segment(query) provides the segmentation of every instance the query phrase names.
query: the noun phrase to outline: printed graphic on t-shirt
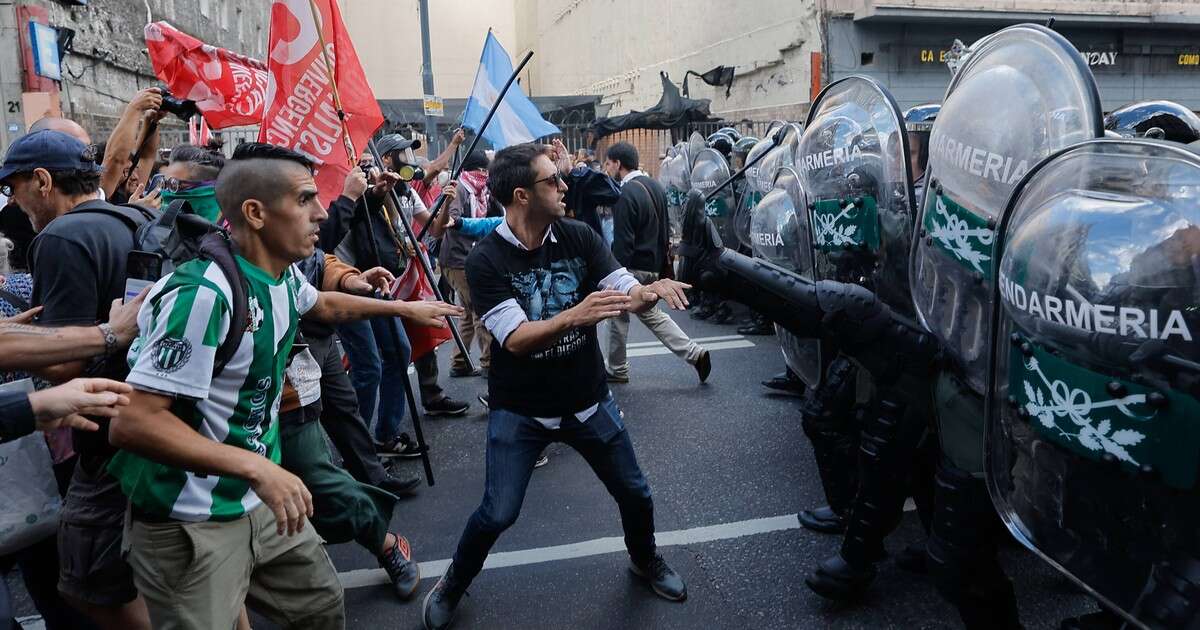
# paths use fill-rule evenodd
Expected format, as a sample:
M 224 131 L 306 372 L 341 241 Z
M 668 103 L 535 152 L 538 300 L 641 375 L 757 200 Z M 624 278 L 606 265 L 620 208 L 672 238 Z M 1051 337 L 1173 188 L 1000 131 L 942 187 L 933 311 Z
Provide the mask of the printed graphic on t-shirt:
M 581 257 L 551 262 L 549 269 L 539 268 L 510 275 L 510 282 L 518 303 L 531 321 L 547 320 L 578 304 L 581 298 L 581 287 L 586 277 L 586 265 Z M 567 333 L 553 346 L 532 355 L 532 359 L 562 358 L 575 353 L 584 346 L 585 338 L 582 330 L 577 328 Z

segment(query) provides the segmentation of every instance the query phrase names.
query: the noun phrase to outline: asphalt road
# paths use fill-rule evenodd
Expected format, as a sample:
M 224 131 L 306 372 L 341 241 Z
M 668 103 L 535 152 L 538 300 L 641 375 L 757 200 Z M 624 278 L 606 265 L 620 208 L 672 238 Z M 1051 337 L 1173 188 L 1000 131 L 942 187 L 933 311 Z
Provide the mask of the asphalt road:
M 808 590 L 802 579 L 820 560 L 836 552 L 840 539 L 798 528 L 795 513 L 823 502 L 812 454 L 795 413 L 796 399 L 765 394 L 758 382 L 783 369 L 775 337 L 738 338 L 733 326 L 715 326 L 675 313 L 676 319 L 693 338 L 711 339 L 713 371 L 708 383 L 700 385 L 693 369 L 657 345 L 641 323 L 631 325 L 631 341 L 642 355 L 632 358 L 631 383 L 612 385 L 642 465 L 654 492 L 656 524 L 664 556 L 688 583 L 689 599 L 681 604 L 660 600 L 628 572 L 617 508 L 580 456 L 563 444 L 549 447 L 550 464 L 535 471 L 519 521 L 498 541 L 490 561 L 504 566 L 484 569 L 462 603 L 457 628 L 956 628 L 961 624 L 924 577 L 907 573 L 885 560 L 870 595 L 851 607 L 830 604 Z M 482 495 L 486 418 L 477 402 L 465 418 L 424 420 L 438 483 L 398 506 L 392 527 L 409 538 L 426 577 L 414 601 L 399 602 L 382 582 L 375 557 L 351 543 L 328 548 L 345 584 L 348 628 L 420 628 L 420 600 L 453 553 L 460 531 Z M 1024 624 L 1029 628 L 1053 628 L 1061 618 L 1091 609 L 1088 599 L 1016 543 L 1003 551 L 1003 562 L 1016 583 Z M 892 553 L 923 537 L 916 515 L 910 511 L 886 545 Z M 487 390 L 484 378 L 443 378 L 449 394 L 472 400 Z M 418 460 L 402 460 L 396 465 L 410 474 L 420 471 Z M 441 350 L 443 367 L 450 352 Z M 256 619 L 255 628 L 271 626 Z

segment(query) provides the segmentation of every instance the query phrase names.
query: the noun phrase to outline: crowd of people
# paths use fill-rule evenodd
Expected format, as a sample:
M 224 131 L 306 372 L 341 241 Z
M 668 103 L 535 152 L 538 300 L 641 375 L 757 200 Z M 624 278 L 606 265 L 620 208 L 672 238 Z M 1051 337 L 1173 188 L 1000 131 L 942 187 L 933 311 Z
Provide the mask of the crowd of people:
M 62 502 L 57 532 L 4 557 L 4 567 L 15 563 L 47 628 L 247 628 L 250 609 L 287 628 L 339 628 L 345 625 L 342 588 L 322 544 L 354 541 L 378 558 L 400 600 L 415 596 L 421 577 L 412 542 L 391 527 L 398 500 L 416 493 L 422 480 L 391 465 L 395 458 L 420 457 L 425 449 L 404 430 L 411 400 L 406 374 L 412 363 L 424 415 L 463 416 L 474 404 L 445 394 L 431 332 L 455 324 L 472 358 L 450 343 L 450 378 L 487 378 L 479 404 L 489 411 L 484 500 L 466 524 L 451 566 L 424 599 L 425 626 L 445 629 L 498 536 L 515 521 L 533 470 L 546 462 L 545 446 L 563 441 L 582 454 L 617 502 L 633 570 L 661 597 L 681 602 L 687 586 L 655 548 L 652 498 L 608 383 L 631 380 L 625 349 L 631 312 L 705 381 L 713 367 L 707 350 L 688 338 L 657 303 L 686 309 L 688 286 L 669 278 L 670 233 L 663 188 L 641 170 L 635 147 L 617 143 L 602 156 L 569 153 L 560 141 L 472 152 L 462 158 L 461 176 L 450 182 L 451 164 L 465 139 L 460 131 L 432 161 L 416 156 L 421 140 L 388 133 L 377 141 L 381 164 L 365 152 L 332 203 L 322 205 L 309 158 L 285 148 L 259 143 L 240 143 L 228 157 L 219 145 L 160 148 L 156 123 L 164 114 L 159 90 L 139 91 L 106 141 L 96 145 L 85 129 L 69 119 L 45 117 L 11 145 L 0 168 L 5 261 L 0 266 L 0 369 L 11 386 L 0 390 L 0 440 L 45 439 Z M 448 303 L 405 292 L 427 255 Z M 0 592 L 0 628 L 14 623 L 6 592 Z M 406 224 L 429 228 L 423 243 L 409 237 Z M 325 436 L 341 456 L 336 464 Z

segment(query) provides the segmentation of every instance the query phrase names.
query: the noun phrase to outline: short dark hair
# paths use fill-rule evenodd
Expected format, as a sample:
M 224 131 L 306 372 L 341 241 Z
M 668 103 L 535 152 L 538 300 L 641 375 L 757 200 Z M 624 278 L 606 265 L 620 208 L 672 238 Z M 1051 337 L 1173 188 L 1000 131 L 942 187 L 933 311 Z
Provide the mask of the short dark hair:
M 189 144 L 185 144 L 174 147 L 171 152 L 169 158 L 169 163 L 183 162 L 188 164 L 191 175 L 191 179 L 199 181 L 215 180 L 226 162 L 224 156 L 208 149 Z
M 481 149 L 477 149 L 466 156 L 462 163 L 462 170 L 467 171 L 487 169 L 489 164 L 486 153 Z
M 491 195 L 504 205 L 512 204 L 515 188 L 530 188 L 536 179 L 536 174 L 532 165 L 537 157 L 548 154 L 548 146 L 533 143 L 524 143 L 505 148 L 496 153 L 489 167 L 488 185 Z
M 629 170 L 634 170 L 638 168 L 639 162 L 639 156 L 636 148 L 631 144 L 627 142 L 619 142 L 606 149 L 606 159 L 619 162 L 622 168 Z
M 273 203 L 288 192 L 285 186 L 284 167 L 289 163 L 299 165 L 311 173 L 314 163 L 302 154 L 283 147 L 264 143 L 243 143 L 236 148 L 231 159 L 227 162 L 217 178 L 215 192 L 224 217 L 232 223 L 239 224 L 242 219 L 240 209 L 244 202 L 250 199 L 257 199 L 267 204 Z
M 52 186 L 63 194 L 69 196 L 91 195 L 96 193 L 99 189 L 100 179 L 100 170 L 78 170 L 74 169 L 60 170 L 54 170 L 46 169 L 52 179 Z M 16 173 L 9 177 L 9 182 L 13 182 L 18 178 L 30 178 L 34 177 L 33 170 L 20 173 Z

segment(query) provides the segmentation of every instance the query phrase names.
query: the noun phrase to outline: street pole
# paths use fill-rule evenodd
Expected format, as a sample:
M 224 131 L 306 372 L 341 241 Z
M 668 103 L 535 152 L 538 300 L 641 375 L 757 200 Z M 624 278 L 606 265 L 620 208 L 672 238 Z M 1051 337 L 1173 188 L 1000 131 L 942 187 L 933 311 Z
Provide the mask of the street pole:
M 418 0 L 422 50 L 422 67 L 421 71 L 424 94 L 428 96 L 436 95 L 432 70 L 428 10 L 428 0 Z M 436 116 L 425 115 L 425 127 L 427 139 L 427 157 L 432 160 L 439 154 L 440 146 L 438 141 Z

